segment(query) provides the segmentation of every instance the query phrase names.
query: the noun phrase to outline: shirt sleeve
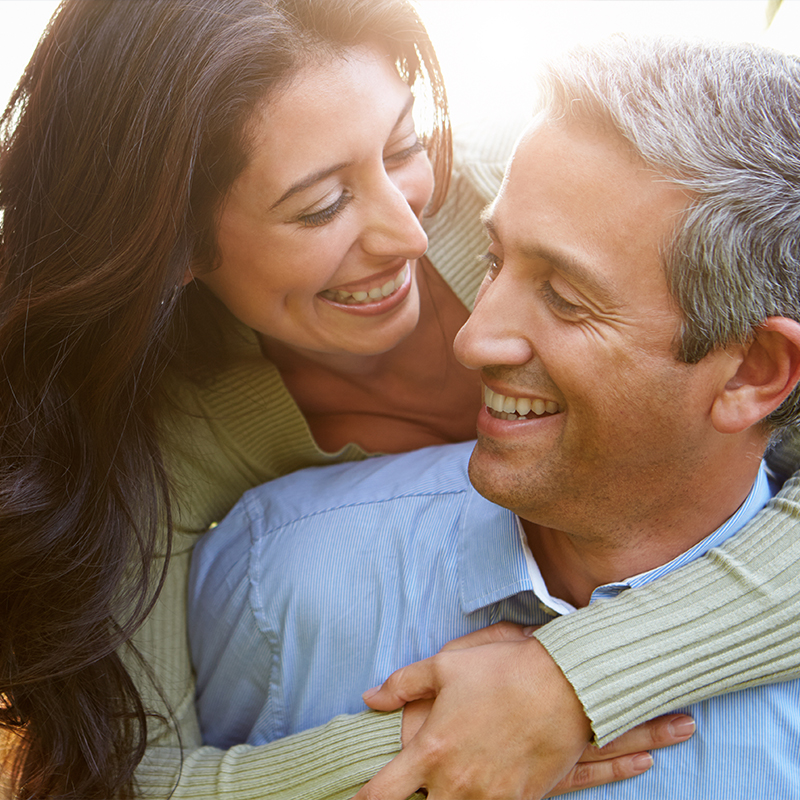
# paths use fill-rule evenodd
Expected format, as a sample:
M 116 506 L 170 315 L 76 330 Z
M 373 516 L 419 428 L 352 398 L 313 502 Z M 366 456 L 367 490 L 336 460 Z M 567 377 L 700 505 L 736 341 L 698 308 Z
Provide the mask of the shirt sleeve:
M 592 723 L 597 745 L 604 745 L 638 723 L 690 703 L 756 685 L 800 677 L 800 571 L 800 476 L 790 479 L 765 510 L 720 548 L 645 587 L 628 590 L 617 598 L 601 601 L 550 623 L 535 633 L 574 687 Z
M 262 720 L 276 682 L 281 652 L 281 631 L 257 621 L 250 601 L 251 581 L 249 573 L 251 538 L 250 522 L 244 502 L 239 502 L 219 527 L 205 535 L 193 549 L 189 583 L 188 631 L 196 682 L 195 703 L 203 744 L 223 748 L 246 742 L 255 745 L 281 738 L 283 734 L 276 728 L 270 715 Z M 253 740 L 254 728 L 259 720 L 262 739 Z

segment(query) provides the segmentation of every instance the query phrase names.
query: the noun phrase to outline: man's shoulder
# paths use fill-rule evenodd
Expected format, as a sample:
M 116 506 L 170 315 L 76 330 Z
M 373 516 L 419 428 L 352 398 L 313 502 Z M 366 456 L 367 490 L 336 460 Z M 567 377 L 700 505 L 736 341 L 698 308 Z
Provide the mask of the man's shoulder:
M 235 540 L 249 541 L 266 536 L 288 526 L 309 526 L 312 520 L 321 525 L 325 517 L 346 514 L 357 509 L 361 519 L 370 507 L 373 514 L 391 514 L 398 505 L 411 499 L 426 496 L 461 495 L 475 493 L 469 482 L 467 469 L 474 442 L 467 442 L 426 448 L 404 454 L 377 456 L 363 461 L 303 469 L 260 485 L 247 491 L 218 526 L 203 537 L 197 548 L 198 552 L 215 552 L 218 548 L 229 549 Z
M 362 461 L 322 467 L 307 468 L 269 482 L 246 492 L 241 501 L 249 516 L 268 520 L 268 528 L 273 529 L 310 517 L 352 508 L 399 502 L 406 498 L 430 495 L 461 494 L 472 491 L 467 470 L 474 442 L 443 445 L 395 455 L 378 456 Z
M 374 457 L 365 461 L 304 469 L 249 490 L 219 525 L 205 534 L 194 549 L 192 569 L 192 594 L 219 595 L 220 591 L 235 595 L 243 585 L 269 586 L 269 593 L 248 600 L 260 615 L 268 604 L 281 602 L 281 598 L 304 596 L 304 607 L 340 601 L 328 596 L 365 580 L 362 563 L 387 563 L 402 552 L 404 563 L 425 565 L 424 572 L 430 572 L 432 560 L 454 552 L 469 501 L 478 495 L 469 483 L 467 470 L 472 442 L 423 449 L 406 454 Z M 319 578 L 322 574 L 338 576 L 338 582 Z

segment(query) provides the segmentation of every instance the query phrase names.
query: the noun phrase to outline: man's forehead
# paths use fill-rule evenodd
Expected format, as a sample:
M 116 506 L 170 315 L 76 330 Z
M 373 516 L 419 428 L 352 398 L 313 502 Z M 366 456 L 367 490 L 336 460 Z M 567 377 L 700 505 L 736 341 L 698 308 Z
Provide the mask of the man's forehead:
M 489 233 L 503 232 L 507 218 L 521 218 L 531 213 L 546 219 L 557 214 L 564 218 L 573 217 L 585 222 L 588 210 L 605 224 L 616 222 L 615 230 L 622 230 L 634 215 L 641 215 L 652 223 L 664 220 L 672 228 L 693 201 L 690 191 L 671 175 L 650 165 L 634 152 L 632 145 L 618 134 L 579 123 L 555 121 L 540 115 L 535 118 L 520 137 L 508 165 L 503 183 L 497 197 L 484 212 L 483 219 Z M 648 235 L 646 229 L 637 228 L 634 232 L 638 238 Z

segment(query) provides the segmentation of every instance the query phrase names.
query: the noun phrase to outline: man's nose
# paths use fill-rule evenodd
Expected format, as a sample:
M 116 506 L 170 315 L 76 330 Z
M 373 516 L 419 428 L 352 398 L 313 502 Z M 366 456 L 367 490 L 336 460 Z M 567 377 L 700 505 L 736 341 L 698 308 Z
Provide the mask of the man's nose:
M 526 328 L 524 314 L 525 302 L 524 287 L 519 287 L 502 272 L 492 280 L 487 279 L 481 289 L 473 312 L 456 337 L 454 345 L 455 355 L 462 364 L 471 369 L 480 369 L 492 366 L 519 366 L 533 359 L 534 352 Z

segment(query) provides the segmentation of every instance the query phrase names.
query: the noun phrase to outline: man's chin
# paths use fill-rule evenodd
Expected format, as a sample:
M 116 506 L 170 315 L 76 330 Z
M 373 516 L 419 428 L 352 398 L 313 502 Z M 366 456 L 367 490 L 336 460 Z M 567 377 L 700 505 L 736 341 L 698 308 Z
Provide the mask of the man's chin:
M 527 519 L 551 518 L 554 501 L 558 500 L 568 479 L 563 470 L 559 470 L 548 460 L 534 461 L 529 454 L 504 448 L 492 439 L 483 439 L 479 437 L 470 459 L 468 471 L 470 481 L 477 492 L 491 502 L 508 509 Z
M 473 487 L 484 497 L 490 501 L 508 508 L 514 508 L 514 504 L 509 502 L 511 498 L 520 494 L 521 488 L 519 471 L 514 469 L 505 456 L 489 443 L 483 442 L 479 439 L 470 458 L 468 474 Z

